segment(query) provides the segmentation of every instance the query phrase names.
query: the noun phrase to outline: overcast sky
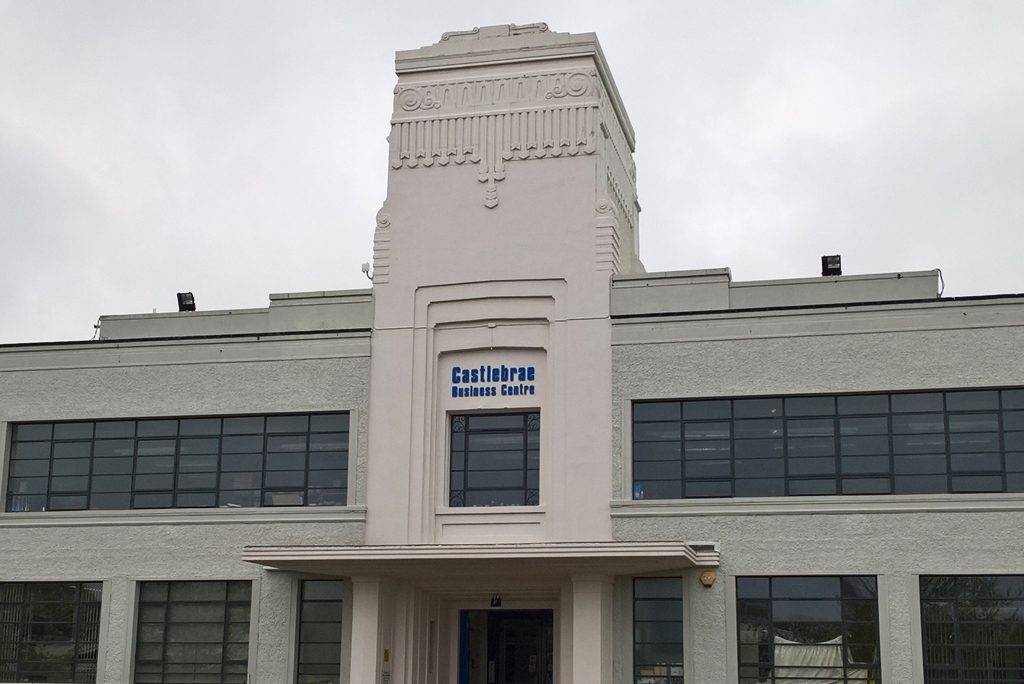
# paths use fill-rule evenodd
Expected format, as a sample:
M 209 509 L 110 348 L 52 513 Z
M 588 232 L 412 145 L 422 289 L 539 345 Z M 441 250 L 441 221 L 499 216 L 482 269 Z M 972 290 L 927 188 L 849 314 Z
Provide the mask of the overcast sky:
M 267 293 L 367 287 L 359 265 L 371 259 L 373 220 L 385 197 L 394 51 L 435 43 L 443 32 L 490 24 L 546 21 L 554 31 L 597 32 L 636 131 L 642 257 L 649 271 L 731 266 L 734 280 L 816 276 L 821 254 L 842 253 L 845 274 L 942 268 L 948 296 L 1024 291 L 1024 0 L 924 0 L 628 2 L 350 2 L 334 1 L 0 0 L 0 343 L 90 338 L 97 315 L 176 310 L 175 292 L 192 290 L 201 309 L 266 307 Z

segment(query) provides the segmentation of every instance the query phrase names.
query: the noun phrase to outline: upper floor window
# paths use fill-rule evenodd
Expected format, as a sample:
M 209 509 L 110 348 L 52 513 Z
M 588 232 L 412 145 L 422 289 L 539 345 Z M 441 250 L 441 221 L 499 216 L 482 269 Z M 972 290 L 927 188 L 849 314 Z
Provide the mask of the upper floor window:
M 167 508 L 346 505 L 349 418 L 347 413 L 255 416 L 14 424 L 6 505 L 6 511 L 111 510 Z
M 826 681 L 838 684 L 881 684 L 877 590 L 876 578 L 869 576 L 795 576 L 791 577 L 740 577 L 736 578 L 739 684 L 795 684 Z
M 475 506 L 530 506 L 539 504 L 539 413 L 504 413 L 496 414 L 451 415 L 450 470 L 449 505 L 454 507 Z
M 97 661 L 102 585 L 98 582 L 0 582 L 0 682 L 97 682 Z
M 833 395 L 639 402 L 633 405 L 633 499 L 855 494 L 908 494 L 990 492 L 1024 492 L 1024 389 L 1006 389 L 857 395 Z
M 924 674 L 926 682 L 1024 682 L 1024 575 L 1001 576 L 971 575 L 967 576 L 922 576 L 920 580 Z

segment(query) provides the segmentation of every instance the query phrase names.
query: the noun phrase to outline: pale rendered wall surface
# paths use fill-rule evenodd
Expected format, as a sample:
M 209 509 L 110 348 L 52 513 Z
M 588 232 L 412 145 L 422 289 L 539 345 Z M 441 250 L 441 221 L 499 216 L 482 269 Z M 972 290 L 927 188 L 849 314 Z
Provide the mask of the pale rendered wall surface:
M 961 303 L 949 301 L 892 311 L 886 307 L 743 317 L 693 317 L 668 320 L 630 319 L 613 326 L 614 399 L 613 408 L 615 500 L 612 512 L 615 539 L 637 541 L 684 539 L 718 541 L 723 559 L 715 586 L 708 590 L 698 585 L 695 572 L 689 573 L 686 608 L 687 682 L 695 684 L 736 681 L 734 577 L 746 575 L 866 574 L 879 576 L 884 682 L 921 682 L 917 574 L 1024 573 L 1024 494 L 818 497 L 630 502 L 630 401 L 648 399 L 861 392 L 1024 385 L 1024 304 L 1013 299 Z
M 358 544 L 363 542 L 365 510 L 361 505 L 326 508 L 187 509 L 50 513 L 0 513 L 0 581 L 103 580 L 104 586 L 100 649 L 100 682 L 123 684 L 131 674 L 136 582 L 148 579 L 253 579 L 253 628 L 250 640 L 250 672 L 252 684 L 280 684 L 291 680 L 294 664 L 295 575 L 265 571 L 241 560 L 243 546 L 258 544 Z M 259 342 L 253 339 L 182 343 L 167 340 L 125 345 L 102 343 L 0 349 L 0 444 L 8 444 L 11 422 L 31 421 L 194 416 L 292 412 L 351 411 L 349 504 L 359 504 L 364 499 L 369 337 L 327 337 Z M 4 481 L 6 458 L 0 468 L 0 482 Z

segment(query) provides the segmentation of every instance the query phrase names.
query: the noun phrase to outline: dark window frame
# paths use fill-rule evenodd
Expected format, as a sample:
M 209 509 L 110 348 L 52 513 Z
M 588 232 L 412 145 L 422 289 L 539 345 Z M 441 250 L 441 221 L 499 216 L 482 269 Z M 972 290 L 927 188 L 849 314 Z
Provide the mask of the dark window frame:
M 0 681 L 77 682 L 94 682 L 98 680 L 97 665 L 103 590 L 102 582 L 79 581 L 75 582 L 0 582 Z M 40 620 L 39 615 L 43 606 L 72 606 L 70 639 L 33 638 L 33 632 L 43 625 L 67 625 L 67 620 Z M 73 654 L 71 660 L 57 661 L 52 670 L 32 667 L 33 663 L 44 665 L 51 661 L 30 659 L 31 645 L 38 644 L 70 643 Z M 59 600 L 35 600 L 35 591 L 41 588 L 63 586 L 74 586 L 75 599 L 71 601 Z M 86 598 L 95 594 L 94 601 Z M 11 594 L 21 594 L 17 599 Z
M 342 641 L 344 637 L 343 611 L 344 607 L 344 581 L 331 579 L 300 579 L 299 583 L 295 671 L 296 684 L 306 684 L 314 681 L 318 684 L 325 682 L 337 684 L 341 681 L 342 657 Z M 307 639 L 305 627 L 316 625 L 337 625 L 338 635 L 336 640 L 327 641 Z M 330 646 L 335 657 L 325 668 L 325 661 L 310 657 L 304 652 L 304 646 L 321 647 Z M 307 616 L 307 607 L 333 605 L 337 608 L 336 619 L 323 619 L 323 616 Z M 308 596 L 307 590 L 314 589 L 314 585 L 335 585 L 336 594 L 327 598 L 312 596 Z
M 148 684 L 171 683 L 184 674 L 204 674 L 220 677 L 221 684 L 247 684 L 249 673 L 253 589 L 251 580 L 156 580 L 140 582 L 138 588 L 137 613 L 133 658 L 133 681 Z M 220 641 L 196 639 L 185 642 L 167 638 L 171 628 L 182 625 L 204 626 L 211 625 L 220 627 Z M 192 646 L 198 650 L 199 646 L 220 646 L 221 652 L 220 661 L 202 660 L 195 653 L 191 662 L 168 656 L 168 649 L 180 647 L 182 643 Z M 224 585 L 224 599 L 182 599 L 173 597 L 176 587 Z M 206 606 L 221 610 L 221 620 L 174 620 L 175 608 L 186 607 Z M 160 651 L 160 658 L 142 657 L 143 649 L 150 644 Z M 243 625 L 244 640 L 232 639 L 232 626 Z M 244 658 L 231 657 L 231 645 L 243 645 Z M 145 632 L 153 631 L 160 635 L 159 639 L 143 638 Z M 183 665 L 193 665 L 193 673 L 183 673 L 178 669 Z M 162 586 L 164 599 L 154 598 L 153 594 L 159 594 Z M 159 619 L 146 619 L 159 612 Z M 237 593 L 243 593 L 245 598 L 237 598 Z M 243 620 L 235 619 L 241 613 Z
M 794 614 L 805 613 L 815 604 L 838 603 L 841 661 L 842 677 L 838 681 L 860 684 L 867 682 L 882 684 L 880 626 L 877 577 L 872 575 L 798 575 L 794 576 L 736 576 L 736 608 L 737 660 L 740 684 L 800 684 L 800 676 L 777 676 L 776 667 L 797 670 L 804 665 L 776 665 L 777 637 L 804 644 L 794 637 L 799 635 L 776 625 L 795 624 L 818 625 L 807 631 L 820 630 L 822 625 L 836 624 L 836 620 L 776 620 L 776 611 L 790 607 Z M 873 626 L 873 643 L 853 640 L 851 626 Z M 812 589 L 815 582 L 833 584 L 838 591 L 830 595 L 814 594 Z M 874 649 L 871 660 L 858 660 L 853 657 L 853 648 L 863 653 L 865 647 Z M 757 642 L 750 640 L 743 632 L 759 625 Z M 829 632 L 808 643 L 825 645 L 828 641 Z M 865 620 L 860 608 L 870 606 L 873 620 Z M 792 592 L 793 584 L 806 583 L 798 592 Z M 756 651 L 756 659 L 744 658 L 744 653 L 752 653 Z M 859 672 L 865 672 L 865 676 L 855 676 Z M 819 665 L 807 665 L 817 670 Z
M 633 684 L 684 684 L 683 670 L 685 659 L 683 636 L 684 626 L 684 611 L 683 580 L 682 576 L 660 577 L 634 577 L 632 586 Z M 666 654 L 670 647 L 678 646 L 677 657 L 671 662 L 651 662 L 655 659 L 643 656 L 646 649 L 657 650 L 659 645 L 668 645 L 661 653 Z M 651 638 L 657 630 L 654 625 L 678 626 L 679 635 L 678 641 Z M 664 609 L 666 604 L 674 604 L 677 612 L 668 616 L 658 613 L 656 617 L 647 617 L 647 611 L 638 610 L 643 605 L 658 605 L 658 609 Z M 673 586 L 671 592 L 657 591 L 652 592 L 642 587 L 645 583 L 651 588 L 656 584 Z M 678 674 L 673 674 L 674 668 L 678 668 Z M 638 617 L 642 612 L 645 617 Z M 653 596 L 644 594 L 661 594 Z
M 1024 493 L 1024 387 L 1004 387 L 848 394 L 790 395 L 634 401 L 631 406 L 633 499 L 661 499 L 855 495 L 998 493 Z
M 530 507 L 540 505 L 540 410 L 533 409 L 524 411 L 453 412 L 448 415 L 448 506 L 455 508 L 490 507 L 503 506 Z M 471 457 L 476 454 L 516 452 L 521 451 L 521 458 L 513 469 L 475 469 L 470 466 Z M 511 449 L 470 449 L 470 437 L 474 435 L 490 436 L 511 435 L 522 435 L 522 446 Z M 517 471 L 522 475 L 517 485 L 471 485 L 471 475 L 482 473 L 490 470 L 505 472 Z M 513 497 L 519 495 L 518 501 L 513 503 L 471 503 L 472 495 L 486 492 L 499 493 Z M 500 418 L 519 418 L 522 422 L 521 426 L 490 428 L 473 426 L 473 422 Z M 531 454 L 535 454 L 536 465 L 531 465 Z M 455 446 L 462 434 L 462 447 Z M 537 483 L 531 487 L 531 479 Z
M 962 682 L 974 681 L 1013 682 L 1024 681 L 1024 575 L 923 575 L 919 578 L 922 654 L 925 681 Z M 1016 664 L 1006 665 L 1006 651 L 1015 651 Z M 1014 615 L 1016 619 L 999 619 Z M 1004 641 L 996 640 L 1002 634 Z
M 350 415 L 348 411 L 293 414 L 260 414 L 83 421 L 24 422 L 12 424 L 8 449 L 5 509 L 7 513 L 82 510 L 133 510 L 186 508 L 254 508 L 278 506 L 346 506 L 348 498 Z M 317 449 L 316 440 L 337 440 L 326 449 Z M 318 484 L 314 477 L 328 478 Z M 252 442 L 244 448 L 234 445 Z

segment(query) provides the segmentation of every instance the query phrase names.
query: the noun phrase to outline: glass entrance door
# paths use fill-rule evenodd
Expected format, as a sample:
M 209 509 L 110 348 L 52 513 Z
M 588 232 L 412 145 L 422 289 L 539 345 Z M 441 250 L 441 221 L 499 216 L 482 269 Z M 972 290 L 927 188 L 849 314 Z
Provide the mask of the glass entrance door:
M 549 610 L 475 610 L 461 612 L 459 684 L 553 684 L 553 612 Z

